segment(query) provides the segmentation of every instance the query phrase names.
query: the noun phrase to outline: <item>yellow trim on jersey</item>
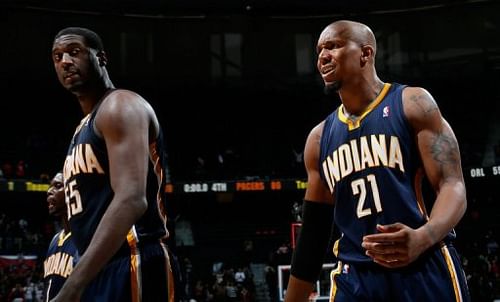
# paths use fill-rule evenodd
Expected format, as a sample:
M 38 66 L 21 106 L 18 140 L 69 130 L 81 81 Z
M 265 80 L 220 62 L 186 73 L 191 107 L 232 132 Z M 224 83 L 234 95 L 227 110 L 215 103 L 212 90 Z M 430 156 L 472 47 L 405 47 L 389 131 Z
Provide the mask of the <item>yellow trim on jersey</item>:
M 343 266 L 343 265 L 341 261 L 338 261 L 337 266 L 337 268 L 330 273 L 331 283 L 330 297 L 330 301 L 334 301 L 335 295 L 336 295 L 337 287 L 335 280 L 335 276 L 340 274 L 342 270 Z
M 344 113 L 344 108 L 343 104 L 340 105 L 338 109 L 338 117 L 340 121 L 348 125 L 349 131 L 355 130 L 356 129 L 360 127 L 361 120 L 368 114 L 383 100 L 392 84 L 388 83 L 385 83 L 382 90 L 381 91 L 374 101 L 370 104 L 360 116 L 359 118 L 354 121 L 347 118 Z
M 59 235 L 57 246 L 60 247 L 64 244 L 65 241 L 71 236 L 71 232 L 70 232 L 66 234 L 65 233 L 63 229 Z
M 441 252 L 442 252 L 448 267 L 448 270 L 450 274 L 452 284 L 454 289 L 455 297 L 456 301 L 463 301 L 462 293 L 460 289 L 460 285 L 458 281 L 457 274 L 454 263 L 453 262 L 447 246 L 443 243 L 441 243 Z
M 168 301 L 166 302 L 175 302 L 174 297 L 175 299 L 175 295 L 174 278 L 173 273 L 170 261 L 170 257 L 166 245 L 162 242 L 160 240 L 160 244 L 164 252 L 165 258 L 165 262 L 167 274 L 167 281 L 168 297 Z
M 451 279 L 451 282 L 453 286 L 455 297 L 455 301 L 463 301 L 462 293 L 460 289 L 460 285 L 457 277 L 457 273 L 451 256 L 449 252 L 448 248 L 444 242 L 441 242 L 440 245 L 441 245 L 440 249 L 446 262 Z M 419 168 L 416 175 L 415 180 L 415 189 L 418 207 L 422 215 L 424 215 L 427 220 L 429 220 L 428 214 L 426 210 L 422 192 L 422 182 L 424 175 L 423 169 Z
M 339 244 L 340 240 L 343 236 L 343 233 L 342 235 L 339 239 L 338 238 L 335 242 L 332 250 L 335 257 L 338 257 L 339 251 Z
M 131 253 L 130 257 L 130 268 L 131 288 L 132 302 L 138 302 L 142 301 L 142 294 L 141 273 L 140 264 L 141 266 L 140 256 L 140 252 L 138 248 L 137 249 L 138 237 L 135 228 L 135 226 L 133 226 L 127 235 L 127 241 L 130 248 Z

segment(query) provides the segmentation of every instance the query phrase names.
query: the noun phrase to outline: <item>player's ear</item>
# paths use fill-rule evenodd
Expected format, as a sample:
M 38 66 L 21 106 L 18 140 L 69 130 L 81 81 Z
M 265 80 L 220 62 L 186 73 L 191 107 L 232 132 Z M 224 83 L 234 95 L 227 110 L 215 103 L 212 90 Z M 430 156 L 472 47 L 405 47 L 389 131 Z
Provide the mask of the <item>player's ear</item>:
M 374 50 L 373 46 L 368 44 L 369 45 L 363 45 L 361 48 L 361 62 L 363 65 L 367 63 L 370 59 L 373 59 L 374 55 Z
M 97 54 L 99 65 L 100 66 L 102 67 L 107 65 L 107 58 L 106 53 L 102 50 L 97 53 Z

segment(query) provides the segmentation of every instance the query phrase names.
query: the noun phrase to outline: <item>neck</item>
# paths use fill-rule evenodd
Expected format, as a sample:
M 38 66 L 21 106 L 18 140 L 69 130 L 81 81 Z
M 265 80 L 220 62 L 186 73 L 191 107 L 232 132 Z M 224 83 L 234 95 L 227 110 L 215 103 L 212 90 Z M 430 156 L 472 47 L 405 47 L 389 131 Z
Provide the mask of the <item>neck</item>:
M 374 79 L 374 80 L 364 84 L 357 83 L 351 90 L 349 87 L 342 87 L 339 93 L 344 109 L 344 113 L 347 117 L 352 116 L 358 116 L 362 114 L 371 103 L 375 100 L 382 90 L 384 86 L 384 82 L 377 78 Z
M 68 219 L 67 219 L 65 215 L 61 220 L 61 223 L 64 230 L 65 234 L 68 234 L 70 231 L 70 227 Z
M 80 104 L 82 110 L 85 115 L 89 114 L 100 101 L 109 90 L 114 88 L 114 85 L 110 82 L 104 82 L 100 85 L 96 86 L 84 93 L 78 94 L 77 97 Z

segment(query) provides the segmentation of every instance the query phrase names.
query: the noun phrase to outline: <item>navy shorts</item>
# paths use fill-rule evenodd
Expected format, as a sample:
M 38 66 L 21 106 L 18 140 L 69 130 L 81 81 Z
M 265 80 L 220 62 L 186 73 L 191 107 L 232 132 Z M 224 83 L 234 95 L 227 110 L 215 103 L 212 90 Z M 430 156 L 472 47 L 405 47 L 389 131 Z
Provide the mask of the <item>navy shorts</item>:
M 173 274 L 170 262 L 169 251 L 164 243 L 154 242 L 142 246 L 128 256 L 116 257 L 108 264 L 104 268 L 88 286 L 84 292 L 81 301 L 84 302 L 94 302 L 98 301 L 109 302 L 138 302 L 142 301 L 149 302 L 174 302 L 174 285 Z
M 450 245 L 444 245 L 440 248 L 435 248 L 425 253 L 418 259 L 407 267 L 399 269 L 387 269 L 375 264 L 366 265 L 350 264 L 339 262 L 337 268 L 331 272 L 331 288 L 330 301 L 341 302 L 380 301 L 386 302 L 393 301 L 417 302 L 424 301 L 429 302 L 470 301 L 466 279 L 456 250 Z

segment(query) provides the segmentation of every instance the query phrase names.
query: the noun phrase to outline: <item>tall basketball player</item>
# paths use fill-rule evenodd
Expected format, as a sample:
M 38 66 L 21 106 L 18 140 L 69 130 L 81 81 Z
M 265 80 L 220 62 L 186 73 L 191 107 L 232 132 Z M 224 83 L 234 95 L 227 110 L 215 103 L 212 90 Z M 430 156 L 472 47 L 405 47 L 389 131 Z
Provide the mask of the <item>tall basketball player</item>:
M 62 289 L 53 301 L 174 301 L 173 278 L 168 249 L 165 243 L 167 236 L 164 191 L 166 170 L 165 153 L 161 128 L 153 108 L 146 100 L 133 91 L 115 88 L 107 71 L 108 60 L 100 37 L 90 29 L 70 27 L 62 30 L 55 36 L 52 49 L 53 62 L 59 80 L 64 87 L 76 96 L 84 115 L 70 143 L 63 170 L 68 215 L 73 238 L 81 257 Z M 151 197 L 147 192 L 155 192 Z
M 450 126 L 442 116 L 434 98 L 423 88 L 383 82 L 377 75 L 375 67 L 376 39 L 370 28 L 362 23 L 342 20 L 329 24 L 321 33 L 317 45 L 318 58 L 317 67 L 323 79 L 326 93 L 337 93 L 342 104 L 324 120 L 311 130 L 305 145 L 305 163 L 308 176 L 308 184 L 303 204 L 303 224 L 293 256 L 291 274 L 285 298 L 285 302 L 306 301 L 319 274 L 333 222 L 341 234 L 334 247 L 334 252 L 339 261 L 337 269 L 332 272 L 331 301 L 468 301 L 469 297 L 465 277 L 457 253 L 453 247 L 454 228 L 464 214 L 466 207 L 466 195 L 457 140 Z M 437 194 L 432 209 L 428 213 L 422 200 L 421 181 L 426 176 Z

